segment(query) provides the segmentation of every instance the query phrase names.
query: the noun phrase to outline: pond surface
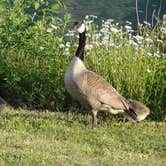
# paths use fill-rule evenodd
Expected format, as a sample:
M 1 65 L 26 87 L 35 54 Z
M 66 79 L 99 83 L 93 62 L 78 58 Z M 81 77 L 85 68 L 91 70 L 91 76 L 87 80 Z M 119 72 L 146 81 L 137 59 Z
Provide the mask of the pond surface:
M 127 20 L 133 22 L 134 26 L 135 25 L 137 24 L 135 8 L 135 0 L 63 0 L 65 3 L 67 7 L 68 12 L 71 13 L 72 17 L 74 20 L 78 20 L 82 19 L 87 15 L 94 15 L 98 16 L 99 20 L 105 19 L 109 19 L 110 18 L 115 20 L 119 22 L 122 22 Z M 161 0 L 149 0 L 148 15 L 148 21 L 151 22 L 151 19 L 153 11 L 155 10 L 156 16 L 158 11 L 160 2 Z M 146 12 L 146 0 L 138 0 L 139 4 L 139 11 L 140 21 L 145 20 Z M 162 0 L 162 5 L 161 10 L 160 16 L 162 16 L 165 12 L 166 14 L 166 0 Z

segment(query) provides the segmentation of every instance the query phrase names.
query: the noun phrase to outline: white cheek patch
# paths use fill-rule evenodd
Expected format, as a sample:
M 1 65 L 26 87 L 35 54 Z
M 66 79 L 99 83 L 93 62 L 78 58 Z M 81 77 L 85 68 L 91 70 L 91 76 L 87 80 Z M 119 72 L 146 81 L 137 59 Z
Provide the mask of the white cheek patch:
M 85 24 L 81 24 L 81 25 L 78 29 L 79 34 L 80 33 L 83 33 L 85 30 Z

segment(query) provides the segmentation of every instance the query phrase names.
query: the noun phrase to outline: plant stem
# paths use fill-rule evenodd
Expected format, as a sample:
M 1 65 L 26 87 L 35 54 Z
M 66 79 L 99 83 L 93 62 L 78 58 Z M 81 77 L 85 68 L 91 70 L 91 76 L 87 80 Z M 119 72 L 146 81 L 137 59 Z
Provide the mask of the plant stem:
M 136 10 L 137 22 L 139 26 L 140 24 L 139 16 L 138 9 L 138 0 L 136 0 Z
M 160 0 L 160 2 L 157 16 L 156 21 L 156 25 L 155 23 L 154 29 L 156 29 L 160 21 L 160 16 L 159 18 L 160 14 L 162 5 L 162 0 Z
M 148 19 L 148 12 L 149 0 L 146 0 L 146 16 L 145 21 L 149 20 Z

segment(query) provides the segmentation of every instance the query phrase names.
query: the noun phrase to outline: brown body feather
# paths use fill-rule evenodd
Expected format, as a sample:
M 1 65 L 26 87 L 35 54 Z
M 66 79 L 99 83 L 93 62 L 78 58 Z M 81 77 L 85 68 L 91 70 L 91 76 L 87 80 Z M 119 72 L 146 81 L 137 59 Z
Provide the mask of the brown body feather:
M 75 80 L 75 84 L 76 84 L 79 90 L 82 94 L 82 95 L 87 97 L 83 99 L 91 106 L 89 107 L 100 110 L 100 106 L 101 108 L 103 104 L 105 104 L 110 106 L 114 109 L 120 110 L 119 109 L 126 110 L 130 109 L 129 108 L 128 104 L 124 98 L 110 85 L 107 81 L 100 76 L 93 72 L 88 70 L 85 70 L 78 75 L 77 76 Z

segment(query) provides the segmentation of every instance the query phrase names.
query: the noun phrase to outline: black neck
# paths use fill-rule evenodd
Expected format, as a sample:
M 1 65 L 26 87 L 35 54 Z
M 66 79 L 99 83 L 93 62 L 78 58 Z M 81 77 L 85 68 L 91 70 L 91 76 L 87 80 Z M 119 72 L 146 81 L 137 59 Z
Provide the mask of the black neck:
M 79 36 L 79 43 L 75 56 L 79 57 L 83 62 L 84 59 L 84 51 L 85 45 L 86 37 L 85 33 L 87 32 L 82 32 L 84 33 L 80 33 Z

